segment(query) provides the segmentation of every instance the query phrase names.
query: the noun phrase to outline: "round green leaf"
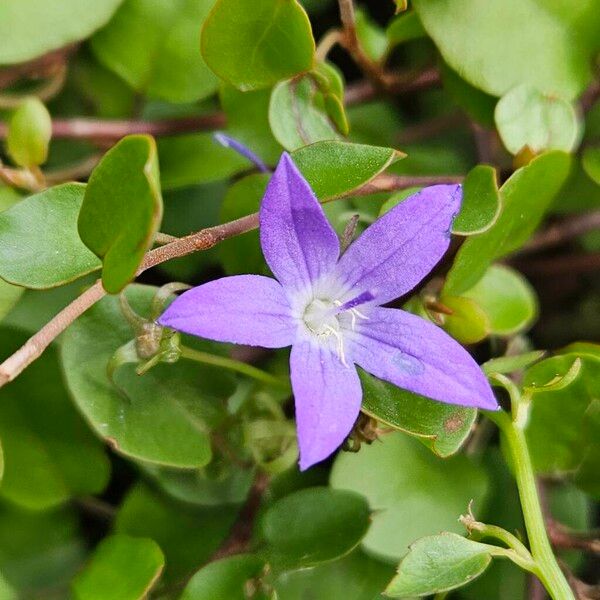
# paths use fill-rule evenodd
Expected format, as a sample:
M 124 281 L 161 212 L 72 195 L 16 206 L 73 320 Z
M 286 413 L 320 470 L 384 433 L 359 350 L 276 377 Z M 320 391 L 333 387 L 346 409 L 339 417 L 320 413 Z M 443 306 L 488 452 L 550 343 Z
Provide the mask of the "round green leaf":
M 310 184 L 317 197 L 322 201 L 330 200 L 350 193 L 367 183 L 393 163 L 405 155 L 391 148 L 348 143 L 339 141 L 321 141 L 294 151 L 291 155 L 296 165 Z
M 102 491 L 108 482 L 110 466 L 102 445 L 92 434 L 71 403 L 61 378 L 59 365 L 54 349 L 50 348 L 24 373 L 11 384 L 0 389 L 0 438 L 3 444 L 5 463 L 4 479 L 0 491 L 0 496 L 31 510 L 47 509 L 62 503 L 74 496 L 98 493 Z M 5 355 L 17 350 L 28 338 L 25 334 L 14 330 L 4 329 L 0 331 L 0 345 Z
M 444 294 L 459 295 L 472 287 L 484 274 L 491 262 L 516 250 L 526 242 L 538 225 L 568 177 L 571 165 L 571 157 L 560 151 L 553 151 L 541 155 L 533 160 L 528 165 L 517 170 L 504 184 L 500 190 L 501 212 L 499 216 L 489 229 L 480 234 L 469 237 L 462 245 L 457 254 L 444 286 Z
M 481 466 L 462 455 L 442 460 L 429 451 L 416 441 L 400 432 L 384 435 L 377 443 L 363 447 L 357 454 L 345 453 L 338 454 L 331 475 L 332 488 L 357 492 L 366 497 L 373 512 L 372 524 L 362 543 L 363 548 L 371 554 L 390 562 L 395 562 L 407 553 L 409 544 L 421 537 L 435 534 L 443 530 L 462 532 L 463 528 L 457 519 L 465 510 L 469 502 L 473 500 L 478 510 L 482 507 L 488 487 L 486 475 Z
M 463 197 L 460 211 L 453 223 L 452 232 L 458 235 L 472 235 L 484 232 L 494 224 L 500 213 L 501 209 L 495 168 L 487 165 L 478 165 L 469 172 L 463 183 Z
M 462 77 L 476 87 L 490 94 L 500 96 L 521 83 L 528 83 L 547 93 L 559 93 L 570 99 L 575 97 L 586 87 L 592 76 L 592 58 L 600 45 L 597 34 L 600 23 L 600 13 L 595 0 L 583 0 L 574 7 L 571 2 L 555 1 L 550 3 L 537 0 L 508 0 L 500 4 L 486 0 L 415 0 L 414 6 L 425 28 L 440 50 L 446 62 Z
M 348 553 L 359 544 L 370 524 L 369 508 L 364 498 L 352 492 L 315 487 L 298 491 L 277 501 L 268 508 L 261 521 L 261 531 L 267 545 L 266 551 L 269 561 L 278 568 L 294 568 L 307 567 L 335 559 Z
M 310 69 L 313 64 L 315 47 L 309 20 L 304 10 L 296 0 L 262 0 L 258 3 L 251 0 L 218 0 L 204 24 L 201 43 L 202 53 L 207 64 L 218 76 L 244 91 L 265 87 Z
M 440 535 L 423 538 L 411 546 L 409 552 L 399 565 L 397 574 L 388 586 L 385 593 L 392 598 L 404 598 L 412 596 L 426 596 L 451 590 L 466 584 L 483 573 L 490 563 L 492 556 L 498 552 L 499 548 L 473 541 L 452 533 L 444 533 Z
M 45 0 L 3 0 L 0 6 L 0 38 L 2 42 L 0 49 L 0 64 L 9 64 L 27 61 L 47 52 L 85 38 L 108 21 L 123 0 L 62 0 L 58 2 L 49 2 Z
M 495 120 L 498 131 L 505 146 L 514 156 L 526 147 L 534 153 L 554 149 L 569 152 L 576 147 L 580 139 L 582 130 L 579 119 L 573 104 L 554 95 L 546 95 L 530 85 L 523 84 L 511 90 L 502 97 L 495 107 Z
M 590 178 L 600 185 L 600 147 L 591 147 L 591 146 L 584 149 L 582 159 L 582 164 L 583 168 Z
M 538 310 L 537 296 L 534 290 L 524 277 L 514 270 L 506 266 L 498 265 L 492 265 L 478 282 L 473 287 L 462 294 L 463 297 L 474 300 L 487 316 L 491 333 L 498 335 L 510 335 L 529 328 L 537 316 Z
M 38 166 L 46 162 L 49 144 L 52 134 L 52 127 L 51 116 L 43 103 L 35 97 L 27 99 L 19 106 L 10 119 L 6 143 L 8 151 L 15 163 L 24 167 Z
M 172 102 L 193 102 L 211 95 L 217 90 L 218 80 L 205 64 L 199 51 L 199 29 L 213 4 L 212 0 L 171 0 L 167 2 L 160 0 L 125 0 L 109 24 L 95 35 L 91 42 L 92 50 L 103 64 L 124 79 L 136 90 L 152 97 L 163 98 Z
M 269 123 L 274 136 L 283 147 L 291 151 L 322 140 L 334 140 L 340 137 L 334 121 L 329 115 L 323 93 L 319 90 L 311 75 L 280 82 L 272 91 L 269 108 Z
M 417 395 L 375 378 L 360 369 L 359 372 L 363 391 L 362 410 L 382 423 L 416 437 L 432 450 L 437 456 L 446 457 L 458 451 L 468 436 L 477 414 L 477 410 L 438 402 L 422 396 Z
M 166 584 L 178 583 L 185 579 L 201 565 L 209 560 L 229 533 L 238 512 L 238 507 L 227 506 L 200 508 L 166 498 L 144 484 L 137 484 L 130 489 L 117 514 L 115 525 L 115 532 L 138 537 L 147 537 L 153 539 L 160 547 L 164 553 L 166 566 L 162 579 Z
M 248 580 L 257 577 L 261 572 L 264 566 L 264 561 L 256 555 L 242 554 L 213 562 L 200 570 L 191 578 L 179 600 L 246 600 L 247 596 L 244 590 L 244 586 Z
M 116 298 L 106 297 L 75 322 L 65 333 L 61 347 L 61 356 L 67 385 L 77 405 L 96 432 L 116 450 L 126 455 L 153 463 L 182 468 L 202 467 L 211 460 L 211 450 L 209 436 L 210 428 L 220 422 L 222 417 L 221 400 L 233 392 L 232 381 L 227 375 L 189 361 L 182 360 L 173 365 L 159 364 L 142 376 L 135 374 L 135 365 L 124 365 L 115 373 L 115 383 L 110 380 L 107 373 L 107 365 L 115 351 L 134 337 L 132 329 L 122 315 Z M 148 315 L 150 301 L 157 289 L 151 287 L 134 285 L 127 288 L 127 297 L 133 309 L 141 315 Z M 219 351 L 216 346 L 204 342 L 203 348 L 213 352 Z M 190 346 L 198 343 L 190 339 Z
M 164 557 L 159 547 L 152 539 L 138 538 L 118 534 L 106 538 L 98 545 L 88 565 L 73 581 L 73 592 L 76 600 L 140 600 L 145 597 L 160 575 L 164 565 Z
M 107 153 L 91 174 L 86 189 L 78 220 L 78 230 L 82 240 L 103 262 L 102 277 L 103 287 L 110 293 L 118 293 L 133 279 L 159 228 L 162 217 L 162 199 L 160 191 L 156 146 L 153 137 L 141 135 L 132 135 L 124 138 Z
M 490 324 L 488 316 L 479 304 L 474 299 L 458 296 L 442 296 L 439 301 L 453 312 L 450 315 L 442 314 L 440 316 L 443 322 L 443 327 L 450 335 L 463 344 L 473 344 L 478 342 L 485 338 L 490 332 Z
M 64 184 L 49 189 L 25 199 L 0 214 L 0 277 L 11 283 L 31 288 L 45 288 L 59 286 L 98 269 L 101 264 L 82 242 L 77 231 L 77 218 L 83 199 L 85 186 L 81 184 Z

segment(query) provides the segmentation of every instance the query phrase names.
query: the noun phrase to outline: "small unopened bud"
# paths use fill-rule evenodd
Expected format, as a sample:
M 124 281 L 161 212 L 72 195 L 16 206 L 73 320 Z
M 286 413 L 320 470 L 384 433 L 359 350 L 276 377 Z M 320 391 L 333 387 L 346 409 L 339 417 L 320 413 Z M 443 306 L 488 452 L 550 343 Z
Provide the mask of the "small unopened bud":
M 50 114 L 42 102 L 34 97 L 25 100 L 13 114 L 9 124 L 7 138 L 7 149 L 12 158 L 17 165 L 28 168 L 36 167 L 44 163 L 47 159 L 49 143 L 52 135 L 52 124 Z

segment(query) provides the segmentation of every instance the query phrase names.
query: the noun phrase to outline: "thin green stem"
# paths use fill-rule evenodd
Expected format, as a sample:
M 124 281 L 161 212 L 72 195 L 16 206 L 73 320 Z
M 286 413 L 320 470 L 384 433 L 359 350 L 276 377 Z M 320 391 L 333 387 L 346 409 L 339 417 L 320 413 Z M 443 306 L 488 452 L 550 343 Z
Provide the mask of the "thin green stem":
M 537 566 L 537 574 L 553 600 L 575 600 L 575 596 L 559 566 L 553 552 L 546 529 L 536 484 L 534 472 L 524 431 L 511 419 L 506 412 L 489 414 L 502 431 L 511 455 L 525 523 L 532 555 Z
M 231 358 L 215 355 L 190 348 L 185 346 L 181 346 L 181 357 L 190 360 L 200 363 L 225 368 L 248 376 L 261 382 L 280 387 L 287 388 L 288 383 L 254 366 Z

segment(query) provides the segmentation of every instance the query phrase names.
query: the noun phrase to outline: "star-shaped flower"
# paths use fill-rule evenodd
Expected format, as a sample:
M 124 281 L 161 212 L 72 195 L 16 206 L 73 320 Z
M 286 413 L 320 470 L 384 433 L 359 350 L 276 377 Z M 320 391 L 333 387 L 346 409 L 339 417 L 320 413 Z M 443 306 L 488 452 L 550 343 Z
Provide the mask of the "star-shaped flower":
M 284 153 L 268 185 L 260 210 L 260 238 L 264 257 L 276 279 L 255 275 L 228 276 L 191 289 L 176 299 L 158 320 L 161 325 L 212 340 L 273 348 L 292 346 L 290 359 L 291 379 L 294 394 L 301 469 L 305 469 L 331 455 L 351 431 L 361 407 L 362 389 L 355 365 L 395 385 L 442 402 L 494 410 L 498 404 L 480 368 L 465 349 L 435 325 L 402 310 L 380 307 L 410 291 L 430 272 L 448 248 L 452 221 L 460 207 L 462 193 L 459 185 L 436 185 L 409 197 L 372 224 L 340 257 L 340 242 L 309 185 L 288 155 Z

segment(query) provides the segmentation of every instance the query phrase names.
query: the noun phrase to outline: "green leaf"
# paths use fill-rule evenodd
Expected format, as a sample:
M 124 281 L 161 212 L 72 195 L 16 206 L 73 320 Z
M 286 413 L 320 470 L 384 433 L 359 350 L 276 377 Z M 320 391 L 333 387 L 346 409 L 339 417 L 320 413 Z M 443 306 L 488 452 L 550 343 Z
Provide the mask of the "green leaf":
M 228 534 L 238 512 L 238 507 L 224 506 L 209 508 L 200 508 L 166 498 L 143 484 L 137 484 L 130 489 L 117 514 L 115 528 L 115 532 L 138 537 L 147 537 L 153 539 L 164 552 L 166 567 L 162 578 L 165 583 L 177 583 L 187 577 L 201 565 L 209 560 Z
M 500 215 L 501 209 L 496 175 L 496 171 L 493 167 L 486 165 L 478 165 L 469 172 L 463 183 L 463 198 L 460 211 L 454 220 L 452 230 L 454 234 L 467 236 L 482 233 L 490 228 Z
M 52 135 L 52 127 L 51 116 L 43 103 L 35 97 L 25 99 L 10 118 L 6 142 L 8 151 L 15 163 L 20 166 L 27 167 L 39 166 L 47 160 L 49 143 Z
M 538 303 L 535 291 L 525 278 L 521 274 L 507 266 L 499 265 L 491 265 L 479 281 L 470 289 L 462 293 L 462 297 L 474 300 L 487 316 L 489 321 L 490 330 L 492 334 L 505 336 L 514 334 L 530 327 L 538 315 Z
M 457 452 L 468 436 L 477 414 L 476 409 L 466 408 L 443 403 L 412 393 L 375 378 L 360 369 L 359 372 L 363 391 L 362 410 L 382 423 L 416 437 L 432 450 L 437 456 L 447 457 Z
M 386 595 L 395 598 L 414 596 L 425 596 L 451 590 L 463 586 L 483 573 L 490 563 L 493 556 L 502 549 L 494 546 L 473 541 L 452 533 L 443 533 L 421 539 L 412 545 L 409 552 L 399 565 L 398 572 L 385 591 Z
M 519 84 L 527 83 L 546 93 L 559 93 L 569 99 L 576 97 L 586 86 L 592 77 L 592 58 L 599 47 L 597 32 L 600 25 L 600 15 L 595 0 L 581 0 L 575 9 L 568 3 L 558 1 L 546 3 L 535 0 L 508 0 L 500 5 L 482 0 L 415 0 L 414 6 L 425 28 L 438 47 L 445 61 L 462 77 L 476 87 L 492 95 L 500 96 Z M 544 48 L 544 52 L 535 52 L 534 48 Z
M 312 76 L 308 75 L 303 77 L 281 82 L 275 86 L 272 92 L 269 109 L 269 123 L 274 136 L 283 147 L 291 151 L 322 140 L 334 140 L 340 137 L 335 122 L 329 114 L 324 94 L 319 90 L 315 81 Z
M 110 467 L 107 457 L 100 443 L 91 434 L 87 426 L 72 406 L 66 390 L 63 384 L 55 351 L 51 347 L 30 368 L 11 384 L 0 389 L 0 436 L 2 440 L 5 460 L 4 480 L 0 489 L 0 495 L 19 505 L 32 510 L 46 509 L 62 503 L 74 496 L 98 493 L 102 491 L 108 482 Z M 6 355 L 16 350 L 27 340 L 27 336 L 15 330 L 1 329 L 0 334 L 0 346 Z
M 275 587 L 281 599 L 290 600 L 306 600 L 307 593 L 311 593 L 315 599 L 340 600 L 373 600 L 380 597 L 380 593 L 391 578 L 393 573 L 391 566 L 386 565 L 356 550 L 350 554 L 338 560 L 321 564 L 313 568 L 290 571 L 281 574 L 275 583 Z
M 496 105 L 495 120 L 498 132 L 506 148 L 514 155 L 526 148 L 536 154 L 545 150 L 563 150 L 570 153 L 578 144 L 583 130 L 573 104 L 553 94 L 545 94 L 530 85 L 523 84 L 507 92 Z
M 280 156 L 282 149 L 280 144 L 276 141 L 270 128 L 268 115 L 271 89 L 263 89 L 254 91 L 242 92 L 230 85 L 223 83 L 220 88 L 220 101 L 227 118 L 227 133 L 249 147 L 264 161 L 268 164 L 275 164 Z
M 162 217 L 162 199 L 160 191 L 156 146 L 152 136 L 134 135 L 124 138 L 107 153 L 91 174 L 86 189 L 78 220 L 78 230 L 82 240 L 103 262 L 102 277 L 103 287 L 110 293 L 118 293 L 133 279 L 159 228 Z
M 103 539 L 96 549 L 91 560 L 73 581 L 73 592 L 76 600 L 141 600 L 146 597 L 160 575 L 164 565 L 164 558 L 160 548 L 152 539 L 138 538 L 117 534 Z
M 289 78 L 299 73 L 310 70 L 313 64 L 315 47 L 309 20 L 304 10 L 296 0 L 262 0 L 258 4 L 250 0 L 218 0 L 204 24 L 201 43 L 202 53 L 207 64 L 218 76 L 244 91 L 270 86 L 280 80 Z
M 482 368 L 486 374 L 499 373 L 501 374 L 510 373 L 523 369 L 542 359 L 546 351 L 532 351 L 521 354 L 505 356 L 489 360 L 482 365 Z
M 365 496 L 373 513 L 371 526 L 362 543 L 364 549 L 373 555 L 389 562 L 395 562 L 407 553 L 409 544 L 421 537 L 435 534 L 442 530 L 462 532 L 462 527 L 457 519 L 471 500 L 479 510 L 486 496 L 488 485 L 486 474 L 482 467 L 462 454 L 442 460 L 411 438 L 401 433 L 391 433 L 384 436 L 376 443 L 362 447 L 358 453 L 341 453 L 337 456 L 331 474 L 331 486 L 336 489 L 355 491 Z
M 442 323 L 442 327 L 453 337 L 462 344 L 474 344 L 484 339 L 490 332 L 490 322 L 488 316 L 481 306 L 474 299 L 458 296 L 442 296 L 440 299 L 441 304 L 450 309 L 453 314 L 439 314 Z
M 322 487 L 314 487 L 295 492 L 277 501 L 269 507 L 261 519 L 260 528 L 267 545 L 266 552 L 269 562 L 279 569 L 308 567 L 335 559 L 348 553 L 357 546 L 369 527 L 370 521 L 368 504 L 359 494 Z
M 533 396 L 530 420 L 526 431 L 534 466 L 538 472 L 546 474 L 561 474 L 575 471 L 587 455 L 600 455 L 599 437 L 600 431 L 599 421 L 594 418 L 595 412 L 594 408 L 600 383 L 600 347 L 595 344 L 574 344 L 567 347 L 559 354 L 535 364 L 526 372 L 523 382 L 524 387 L 537 387 L 567 376 L 567 386 L 558 385 L 546 390 L 537 390 Z M 573 378 L 569 374 L 576 366 L 577 359 L 581 363 Z
M 116 350 L 134 337 L 132 328 L 121 314 L 117 298 L 107 297 L 98 303 L 75 322 L 65 333 L 61 347 L 61 356 L 67 385 L 75 402 L 94 430 L 116 450 L 125 455 L 152 463 L 182 468 L 197 468 L 206 465 L 211 459 L 209 431 L 223 419 L 222 400 L 233 392 L 233 384 L 229 376 L 214 369 L 183 360 L 174 365 L 160 364 L 142 376 L 138 376 L 133 365 L 125 365 L 118 370 L 113 384 L 107 374 L 107 365 Z M 127 297 L 133 309 L 140 315 L 148 315 L 150 302 L 157 288 L 134 285 L 127 288 Z M 214 344 L 186 338 L 186 344 L 216 353 L 224 351 Z
M 91 44 L 92 49 L 100 61 L 130 84 L 136 91 L 173 102 L 192 102 L 209 96 L 217 90 L 218 80 L 205 64 L 199 51 L 199 30 L 213 4 L 212 0 L 173 0 L 166 2 L 159 0 L 125 0 L 110 23 L 93 37 Z
M 20 298 L 24 290 L 23 288 L 9 284 L 3 280 L 0 280 L 0 321 L 7 315 Z
M 535 158 L 530 164 L 517 170 L 504 184 L 500 190 L 501 213 L 490 229 L 480 234 L 469 237 L 459 249 L 445 283 L 444 294 L 458 295 L 474 286 L 484 274 L 491 262 L 516 250 L 525 243 L 537 227 L 568 176 L 571 164 L 570 156 L 560 151 L 552 151 Z
M 386 30 L 389 48 L 393 47 L 411 40 L 426 37 L 426 33 L 416 12 L 412 11 L 397 16 L 391 21 Z
M 359 8 L 355 9 L 355 24 L 357 36 L 362 48 L 366 54 L 371 60 L 376 62 L 382 60 L 387 50 L 388 42 L 386 34 L 383 30 L 370 16 L 367 12 Z
M 218 181 L 227 178 L 236 173 L 254 167 L 249 160 L 226 148 L 217 143 L 209 133 L 187 134 L 160 138 L 157 143 L 160 160 L 162 190 L 172 190 L 202 183 Z
M 179 600 L 246 600 L 247 596 L 244 590 L 246 582 L 260 575 L 264 566 L 264 562 L 259 556 L 248 554 L 241 554 L 213 562 L 201 569 L 191 578 Z
M 2 42 L 0 50 L 0 64 L 9 64 L 27 61 L 47 52 L 85 38 L 108 21 L 122 0 L 61 0 L 61 2 L 48 2 L 44 0 L 3 0 L 0 10 L 0 38 Z
M 0 214 L 0 277 L 11 283 L 29 288 L 40 289 L 62 285 L 98 269 L 100 264 L 97 258 L 88 250 L 79 237 L 77 230 L 77 218 L 83 199 L 85 186 L 80 184 L 62 184 L 27 198 Z
M 230 275 L 237 274 L 264 272 L 266 268 L 259 241 L 258 231 L 253 231 L 224 241 L 219 246 L 218 251 L 226 273 Z M 237 219 L 258 211 L 270 176 L 267 174 L 261 173 L 250 175 L 236 182 L 230 187 L 225 196 L 221 208 L 220 219 L 222 223 Z
M 590 146 L 584 149 L 582 159 L 582 167 L 590 178 L 600 185 L 600 147 L 594 147 Z
M 336 141 L 321 141 L 296 150 L 291 155 L 298 168 L 308 181 L 316 195 L 322 202 L 346 195 L 366 184 L 397 160 L 406 156 L 391 148 L 388 148 Z

